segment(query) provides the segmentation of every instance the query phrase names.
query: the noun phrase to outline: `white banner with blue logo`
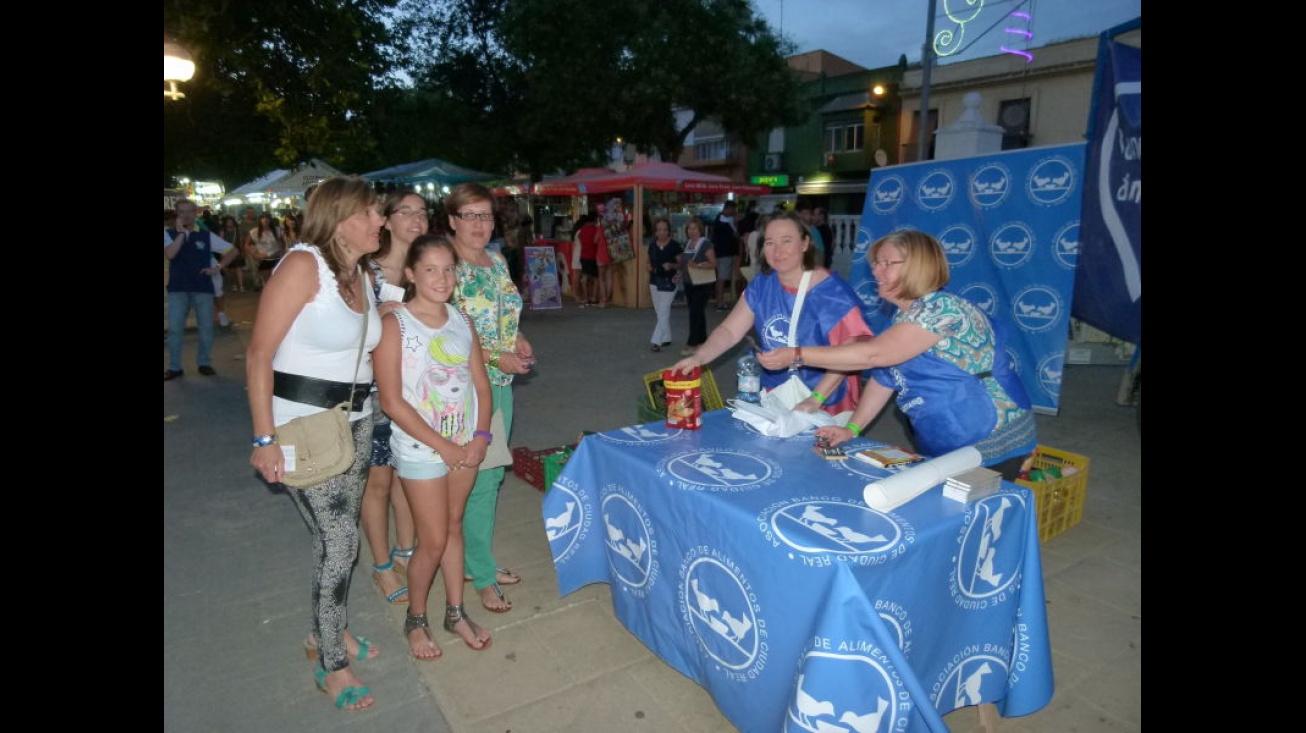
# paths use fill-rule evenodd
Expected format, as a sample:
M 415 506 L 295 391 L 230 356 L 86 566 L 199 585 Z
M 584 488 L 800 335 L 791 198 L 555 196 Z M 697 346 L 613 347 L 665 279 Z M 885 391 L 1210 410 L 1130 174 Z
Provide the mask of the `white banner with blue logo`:
M 916 229 L 933 235 L 943 245 L 952 272 L 947 290 L 969 299 L 994 320 L 1006 323 L 1007 350 L 1037 412 L 1057 413 L 1078 256 L 1084 143 L 1005 152 L 950 161 L 934 161 L 875 169 L 872 173 L 855 247 L 850 282 L 863 301 L 868 322 L 876 334 L 888 328 L 896 307 L 880 298 L 865 255 L 874 239 L 899 229 Z

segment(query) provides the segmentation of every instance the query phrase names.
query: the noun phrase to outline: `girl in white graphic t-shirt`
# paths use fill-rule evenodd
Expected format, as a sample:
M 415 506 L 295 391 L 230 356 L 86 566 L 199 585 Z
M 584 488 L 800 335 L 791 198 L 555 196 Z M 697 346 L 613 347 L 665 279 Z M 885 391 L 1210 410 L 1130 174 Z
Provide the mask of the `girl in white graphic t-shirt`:
M 494 436 L 489 431 L 491 395 L 490 386 L 475 329 L 470 320 L 455 306 L 457 254 L 451 241 L 442 235 L 425 234 L 413 241 L 403 268 L 408 288 L 404 306 L 383 319 L 382 340 L 373 353 L 374 371 L 383 410 L 392 420 L 391 448 L 416 527 L 417 546 L 408 566 L 409 607 L 404 628 L 413 657 L 422 661 L 434 660 L 443 654 L 430 633 L 425 608 L 437 569 L 443 573 L 446 594 L 445 629 L 458 635 L 471 649 L 482 650 L 492 643 L 489 633 L 466 616 L 463 605 L 464 567 L 463 513 L 479 467 Z

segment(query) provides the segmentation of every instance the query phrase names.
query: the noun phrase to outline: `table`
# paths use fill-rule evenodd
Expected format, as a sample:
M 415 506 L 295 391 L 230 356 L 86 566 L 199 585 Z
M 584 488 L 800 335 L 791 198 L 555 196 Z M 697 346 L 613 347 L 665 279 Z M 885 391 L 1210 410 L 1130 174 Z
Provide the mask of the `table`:
M 1027 715 L 1045 706 L 1052 697 L 1053 679 L 1033 494 L 1023 487 L 1005 482 L 1000 492 L 968 504 L 947 500 L 937 487 L 888 514 L 872 510 L 861 498 L 865 484 L 889 472 L 852 459 L 832 462 L 813 453 L 811 433 L 785 439 L 763 436 L 724 409 L 705 413 L 701 431 L 669 430 L 659 421 L 586 436 L 544 497 L 542 513 L 562 596 L 594 582 L 609 583 L 618 620 L 664 661 L 705 688 L 725 716 L 742 731 L 800 731 L 878 733 L 948 732 L 942 716 L 962 706 L 993 702 L 1004 716 Z M 860 439 L 849 446 L 873 445 Z

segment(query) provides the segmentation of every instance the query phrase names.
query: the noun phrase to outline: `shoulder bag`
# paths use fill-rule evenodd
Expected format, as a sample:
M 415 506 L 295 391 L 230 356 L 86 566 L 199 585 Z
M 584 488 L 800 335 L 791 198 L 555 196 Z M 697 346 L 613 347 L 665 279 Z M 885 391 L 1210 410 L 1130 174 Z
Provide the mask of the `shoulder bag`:
M 281 482 L 294 488 L 309 489 L 347 471 L 355 460 L 355 446 L 349 419 L 352 408 L 354 388 L 350 387 L 350 399 L 321 412 L 295 418 L 276 428 L 277 441 L 284 449 L 292 446 L 295 458 L 294 471 L 286 470 Z M 358 350 L 354 378 L 356 380 L 367 333 L 369 301 L 364 297 L 364 327 Z
M 690 260 L 691 264 L 687 267 L 692 285 L 704 285 L 716 283 L 717 277 L 715 267 L 703 268 L 692 267 L 693 263 L 706 263 L 705 248 L 712 246 L 710 242 L 704 238 L 700 238 L 695 254 Z

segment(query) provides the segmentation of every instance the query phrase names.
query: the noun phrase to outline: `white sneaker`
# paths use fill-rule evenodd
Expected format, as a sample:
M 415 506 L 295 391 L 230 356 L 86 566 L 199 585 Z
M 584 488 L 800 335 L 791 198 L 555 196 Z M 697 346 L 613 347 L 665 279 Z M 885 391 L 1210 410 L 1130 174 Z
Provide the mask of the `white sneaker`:
M 231 324 L 230 320 L 225 312 L 220 312 L 218 315 L 218 321 L 220 326 L 225 328 L 230 326 Z

